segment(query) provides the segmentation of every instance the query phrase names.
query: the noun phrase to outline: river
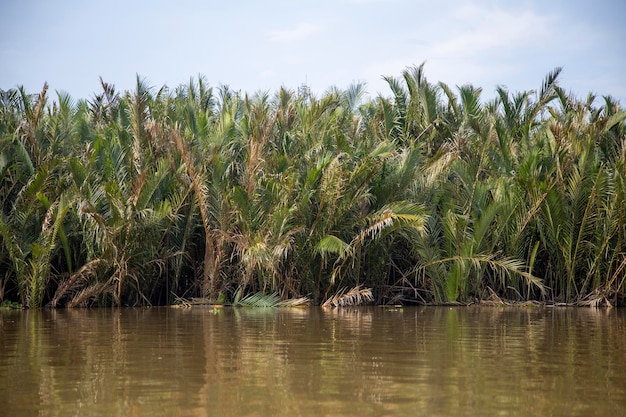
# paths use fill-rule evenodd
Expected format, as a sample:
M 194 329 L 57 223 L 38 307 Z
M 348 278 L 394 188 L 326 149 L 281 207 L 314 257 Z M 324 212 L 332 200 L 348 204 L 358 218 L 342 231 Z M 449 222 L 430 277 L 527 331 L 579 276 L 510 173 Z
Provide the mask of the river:
M 309 308 L 193 308 L 187 309 L 163 308 L 123 309 L 0 311 L 0 415 L 5 416 L 451 416 L 626 416 L 626 309 L 457 307 L 379 307 L 335 309 Z

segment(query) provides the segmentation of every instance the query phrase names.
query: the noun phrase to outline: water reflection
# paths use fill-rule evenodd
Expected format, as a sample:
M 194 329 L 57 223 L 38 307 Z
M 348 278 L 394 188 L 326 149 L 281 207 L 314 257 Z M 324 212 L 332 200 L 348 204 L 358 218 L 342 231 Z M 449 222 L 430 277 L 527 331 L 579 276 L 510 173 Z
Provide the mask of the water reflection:
M 191 309 L 53 310 L 0 313 L 0 400 L 3 415 L 79 416 L 122 415 L 130 416 L 323 415 L 418 415 L 443 416 L 506 415 L 622 415 L 626 406 L 625 314 L 623 310 L 459 308 L 375 308 L 341 309 Z

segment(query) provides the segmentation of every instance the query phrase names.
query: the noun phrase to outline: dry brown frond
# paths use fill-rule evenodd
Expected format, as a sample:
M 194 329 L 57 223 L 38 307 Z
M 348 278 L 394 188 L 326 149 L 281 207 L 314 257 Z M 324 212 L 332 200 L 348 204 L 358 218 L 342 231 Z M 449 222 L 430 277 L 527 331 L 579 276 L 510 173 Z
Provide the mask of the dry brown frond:
M 52 307 L 56 307 L 59 301 L 63 296 L 80 282 L 87 282 L 90 276 L 94 276 L 98 266 L 104 262 L 102 259 L 98 258 L 93 260 L 82 266 L 79 270 L 75 272 L 57 288 L 57 290 L 50 304 Z
M 301 298 L 296 298 L 288 299 L 281 301 L 279 304 L 280 307 L 298 307 L 306 305 L 311 301 L 308 297 L 299 297 Z
M 492 303 L 500 305 L 504 305 L 506 304 L 495 292 L 492 288 L 488 287 L 487 288 L 489 291 L 490 295 L 489 300 L 483 300 Z
M 58 201 L 55 201 L 48 209 L 45 216 L 42 226 L 42 233 L 48 230 L 51 226 L 53 224 L 55 212 L 54 214 L 55 209 L 59 206 Z
M 68 304 L 68 308 L 81 307 L 87 307 L 90 301 L 105 294 L 109 294 L 113 295 L 115 292 L 115 285 L 113 284 L 101 282 L 98 282 L 86 288 L 85 288 L 76 294 Z
M 363 288 L 359 285 L 349 290 L 346 288 L 341 289 L 334 295 L 325 301 L 322 305 L 322 307 L 333 307 L 356 306 L 368 302 L 372 302 L 374 299 L 370 288 Z
M 173 294 L 175 298 L 175 304 L 173 304 L 169 307 L 178 308 L 191 308 L 193 302 L 186 299 L 175 294 Z
M 613 306 L 610 300 L 611 296 L 611 291 L 610 287 L 605 286 L 595 290 L 581 299 L 575 302 L 574 305 L 579 306 L 591 307 L 595 308 L 604 307 L 609 307 L 609 308 Z
M 139 175 L 133 185 L 133 194 L 131 198 L 131 202 L 134 207 L 136 207 L 142 189 L 146 181 L 147 175 L 148 174 L 147 170 L 143 170 Z

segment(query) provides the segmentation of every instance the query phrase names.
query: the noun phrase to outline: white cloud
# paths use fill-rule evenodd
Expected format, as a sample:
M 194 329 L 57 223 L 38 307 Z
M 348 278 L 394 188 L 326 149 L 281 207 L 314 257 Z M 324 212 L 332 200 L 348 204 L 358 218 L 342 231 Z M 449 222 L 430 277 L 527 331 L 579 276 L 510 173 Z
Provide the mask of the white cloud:
M 495 83 L 509 84 L 511 80 L 529 72 L 530 65 L 541 66 L 536 63 L 538 57 L 554 44 L 548 43 L 547 39 L 558 43 L 559 37 L 554 28 L 555 18 L 548 15 L 539 15 L 531 10 L 522 10 L 517 7 L 504 9 L 476 3 L 470 5 L 466 3 L 450 12 L 442 14 L 430 20 L 428 25 L 417 26 L 395 38 L 402 39 L 377 60 L 364 66 L 360 75 L 369 80 L 370 90 L 386 93 L 390 90 L 380 78 L 384 75 L 399 76 L 407 66 L 418 65 L 425 61 L 425 75 L 430 82 L 442 81 L 452 86 L 468 83 L 485 88 L 487 95 L 495 87 Z M 546 62 L 546 68 L 541 70 L 547 72 L 560 63 Z M 537 79 L 538 84 L 545 73 L 541 72 Z
M 465 56 L 471 56 L 482 53 L 492 54 L 504 50 L 509 50 L 520 47 L 537 46 L 550 35 L 550 19 L 545 16 L 540 16 L 528 11 L 519 12 L 511 10 L 494 9 L 473 5 L 463 7 L 456 12 L 448 26 L 452 28 L 451 34 L 439 42 L 432 43 L 428 49 L 431 55 L 444 57 Z
M 281 42 L 298 41 L 306 39 L 310 37 L 314 34 L 320 32 L 323 27 L 309 23 L 301 23 L 291 29 L 281 30 L 273 30 L 269 32 L 269 41 Z

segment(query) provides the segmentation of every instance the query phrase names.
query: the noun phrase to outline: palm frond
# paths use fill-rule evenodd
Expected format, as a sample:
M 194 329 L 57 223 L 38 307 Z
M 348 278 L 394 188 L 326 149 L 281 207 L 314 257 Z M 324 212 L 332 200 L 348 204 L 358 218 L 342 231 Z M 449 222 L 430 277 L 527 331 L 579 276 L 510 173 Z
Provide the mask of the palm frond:
M 346 288 L 342 288 L 335 294 L 322 303 L 322 307 L 337 307 L 356 306 L 372 302 L 374 299 L 370 288 L 363 288 L 359 285 L 350 289 Z
M 51 307 L 56 307 L 61 299 L 69 292 L 76 291 L 75 287 L 80 286 L 81 282 L 88 282 L 88 278 L 95 276 L 97 270 L 105 261 L 101 257 L 90 261 L 84 265 L 77 271 L 59 285 L 54 296 L 50 302 Z M 79 298 L 75 304 L 80 304 L 81 302 Z
M 83 307 L 87 307 L 96 300 L 106 296 L 113 296 L 115 293 L 115 285 L 108 282 L 95 282 L 74 295 L 67 305 L 68 308 Z
M 320 255 L 324 258 L 331 254 L 339 256 L 348 248 L 348 244 L 339 238 L 333 235 L 326 235 L 316 244 L 314 249 L 315 253 Z
M 510 258 L 498 258 L 494 255 L 484 255 L 462 256 L 459 255 L 441 259 L 434 260 L 416 267 L 415 272 L 418 273 L 428 267 L 439 264 L 454 263 L 470 263 L 474 268 L 479 269 L 482 264 L 488 264 L 493 270 L 501 273 L 501 278 L 504 279 L 511 274 L 514 274 L 525 278 L 528 284 L 533 286 L 539 290 L 544 295 L 547 290 L 541 279 L 524 270 L 525 266 L 522 261 Z
M 233 306 L 246 307 L 268 308 L 269 307 L 295 307 L 304 305 L 309 303 L 309 299 L 305 297 L 283 300 L 280 297 L 277 293 L 267 294 L 256 292 L 258 293 L 253 293 L 236 300 L 233 304 Z

